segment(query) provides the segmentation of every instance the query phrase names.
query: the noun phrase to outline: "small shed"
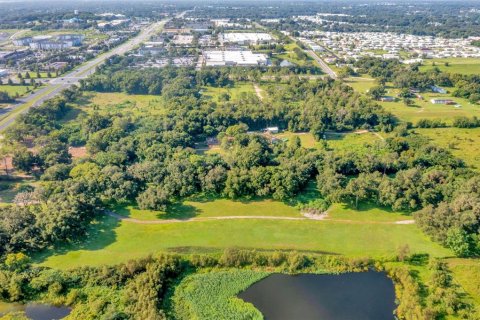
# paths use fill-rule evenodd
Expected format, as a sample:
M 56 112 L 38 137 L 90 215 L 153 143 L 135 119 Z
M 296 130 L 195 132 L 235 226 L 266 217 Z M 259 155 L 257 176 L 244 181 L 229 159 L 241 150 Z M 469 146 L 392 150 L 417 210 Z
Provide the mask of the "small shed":
M 271 134 L 275 134 L 279 132 L 279 128 L 277 127 L 267 127 L 265 130 L 266 132 Z

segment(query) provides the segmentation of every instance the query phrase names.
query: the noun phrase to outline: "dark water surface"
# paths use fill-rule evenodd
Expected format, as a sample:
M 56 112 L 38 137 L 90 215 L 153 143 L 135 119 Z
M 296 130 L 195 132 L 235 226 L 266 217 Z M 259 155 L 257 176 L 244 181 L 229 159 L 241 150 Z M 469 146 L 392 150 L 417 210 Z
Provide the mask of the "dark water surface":
M 396 307 L 393 281 L 383 273 L 370 271 L 369 272 L 351 273 L 336 275 L 327 274 L 323 275 L 307 274 L 296 275 L 274 274 L 254 284 L 245 291 L 239 294 L 238 297 L 253 304 L 264 316 L 266 320 L 308 320 L 312 319 L 319 320 L 394 320 L 393 312 Z
M 70 308 L 63 306 L 56 306 L 45 304 L 33 303 L 29 303 L 24 305 L 18 304 L 0 303 L 0 316 L 7 313 L 12 312 L 21 312 L 23 311 L 28 318 L 34 320 L 58 320 L 63 318 L 70 314 L 71 310 Z

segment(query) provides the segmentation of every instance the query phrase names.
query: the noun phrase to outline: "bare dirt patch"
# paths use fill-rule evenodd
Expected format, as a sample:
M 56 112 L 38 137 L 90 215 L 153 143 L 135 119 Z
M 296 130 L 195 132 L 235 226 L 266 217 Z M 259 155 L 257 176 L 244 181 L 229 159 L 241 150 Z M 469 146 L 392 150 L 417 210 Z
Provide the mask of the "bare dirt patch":
M 69 147 L 68 153 L 69 151 L 69 153 L 72 157 L 74 159 L 87 157 L 88 155 L 86 148 L 87 147 Z

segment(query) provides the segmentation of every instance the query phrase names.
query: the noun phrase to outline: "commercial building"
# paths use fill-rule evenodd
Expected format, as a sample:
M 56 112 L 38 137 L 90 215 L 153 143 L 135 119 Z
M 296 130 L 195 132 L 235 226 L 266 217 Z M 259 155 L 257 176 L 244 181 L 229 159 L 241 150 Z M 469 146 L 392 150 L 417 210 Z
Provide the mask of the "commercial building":
M 0 64 L 4 64 L 9 60 L 14 60 L 22 58 L 26 56 L 30 53 L 30 50 L 28 49 L 23 49 L 25 50 L 7 51 L 0 51 Z
M 30 46 L 30 48 L 37 50 L 62 50 L 81 45 L 84 38 L 84 35 L 74 34 L 66 34 L 60 35 L 54 37 L 50 36 L 43 36 L 29 37 L 12 40 L 16 46 Z
M 273 41 L 273 37 L 267 33 L 250 33 L 244 32 L 240 33 L 234 32 L 232 33 L 222 33 L 219 37 L 224 44 L 253 45 L 268 43 L 270 43 Z
M 203 51 L 204 65 L 207 66 L 257 66 L 268 65 L 268 57 L 264 54 L 257 54 L 250 51 Z

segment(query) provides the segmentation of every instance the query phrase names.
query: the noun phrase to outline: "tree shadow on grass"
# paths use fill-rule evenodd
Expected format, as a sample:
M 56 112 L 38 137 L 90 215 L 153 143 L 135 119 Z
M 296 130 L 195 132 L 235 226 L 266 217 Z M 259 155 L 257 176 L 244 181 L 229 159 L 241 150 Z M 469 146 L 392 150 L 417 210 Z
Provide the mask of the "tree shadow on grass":
M 357 208 L 355 205 L 351 203 L 345 203 L 341 205 L 343 205 L 345 209 L 351 210 L 359 212 L 363 212 L 368 211 L 374 209 L 379 209 L 388 213 L 396 214 L 408 217 L 412 217 L 412 213 L 411 212 L 403 211 L 395 211 L 388 207 L 382 206 L 370 202 L 364 201 L 360 201 Z
M 193 218 L 200 214 L 201 210 L 193 206 L 186 204 L 182 202 L 177 202 L 179 203 L 174 203 L 168 206 L 168 207 L 165 213 L 160 212 L 157 214 L 157 218 L 162 219 L 172 219 L 185 220 Z
M 84 92 L 82 95 L 75 100 L 75 103 L 79 105 L 80 107 L 90 105 L 95 95 L 94 93 L 88 93 Z
M 73 251 L 83 250 L 90 251 L 96 251 L 101 250 L 117 241 L 117 237 L 115 229 L 120 225 L 120 221 L 118 219 L 104 215 L 106 216 L 99 216 L 96 220 L 92 222 L 87 231 L 80 239 L 68 243 L 58 244 L 50 248 L 44 250 L 33 255 L 32 259 L 36 263 L 41 263 L 47 260 L 49 257 L 54 256 L 63 255 Z

